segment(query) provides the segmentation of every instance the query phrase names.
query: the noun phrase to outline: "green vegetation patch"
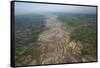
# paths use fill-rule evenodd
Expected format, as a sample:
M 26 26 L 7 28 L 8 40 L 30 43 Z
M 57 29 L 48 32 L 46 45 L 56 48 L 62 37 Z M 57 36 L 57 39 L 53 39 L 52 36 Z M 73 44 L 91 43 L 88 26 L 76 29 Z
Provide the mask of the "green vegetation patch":
M 39 63 L 40 59 L 41 52 L 40 45 L 35 45 L 35 46 L 27 48 L 23 53 L 23 54 L 17 56 L 16 60 L 15 58 L 16 64 L 23 64 L 23 62 L 24 62 L 26 57 L 30 55 L 33 57 L 30 59 L 35 60 L 36 60 L 36 63 Z
M 96 57 L 96 27 L 87 25 L 88 26 L 84 26 L 76 27 L 73 32 L 72 32 L 70 36 L 71 37 L 71 41 L 72 40 L 80 41 L 83 45 L 82 56 L 87 55 L 89 55 L 93 57 Z

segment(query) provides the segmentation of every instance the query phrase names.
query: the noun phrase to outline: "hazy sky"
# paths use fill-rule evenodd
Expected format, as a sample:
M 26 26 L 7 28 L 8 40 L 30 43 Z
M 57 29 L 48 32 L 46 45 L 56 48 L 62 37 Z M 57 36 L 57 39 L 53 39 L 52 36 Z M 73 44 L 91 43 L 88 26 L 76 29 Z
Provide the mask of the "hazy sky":
M 96 13 L 96 7 L 92 7 L 82 6 L 76 6 L 68 5 L 64 5 L 50 4 L 46 4 L 34 3 L 30 3 L 20 2 L 16 2 L 15 5 L 15 13 L 18 14 L 23 14 L 36 13 L 40 13 L 53 12 L 60 12 L 73 13 Z

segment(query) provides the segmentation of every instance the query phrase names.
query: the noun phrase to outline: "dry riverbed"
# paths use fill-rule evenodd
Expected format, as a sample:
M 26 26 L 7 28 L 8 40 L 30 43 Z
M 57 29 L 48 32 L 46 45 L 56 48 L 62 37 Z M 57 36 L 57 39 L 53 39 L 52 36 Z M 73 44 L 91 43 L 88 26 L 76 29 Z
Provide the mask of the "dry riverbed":
M 48 30 L 46 30 L 40 35 L 38 40 L 40 45 L 41 45 L 41 49 L 42 53 L 40 57 L 40 64 L 51 64 L 64 63 L 79 62 L 81 62 L 81 56 L 80 58 L 81 51 L 80 51 L 82 47 L 80 43 L 81 42 L 76 41 L 78 42 L 74 41 L 70 41 L 70 35 L 69 37 L 71 30 L 71 28 L 69 26 L 67 27 L 64 26 L 62 22 L 57 19 L 57 16 L 51 15 L 49 16 L 47 16 L 46 24 L 45 25 L 47 29 Z

